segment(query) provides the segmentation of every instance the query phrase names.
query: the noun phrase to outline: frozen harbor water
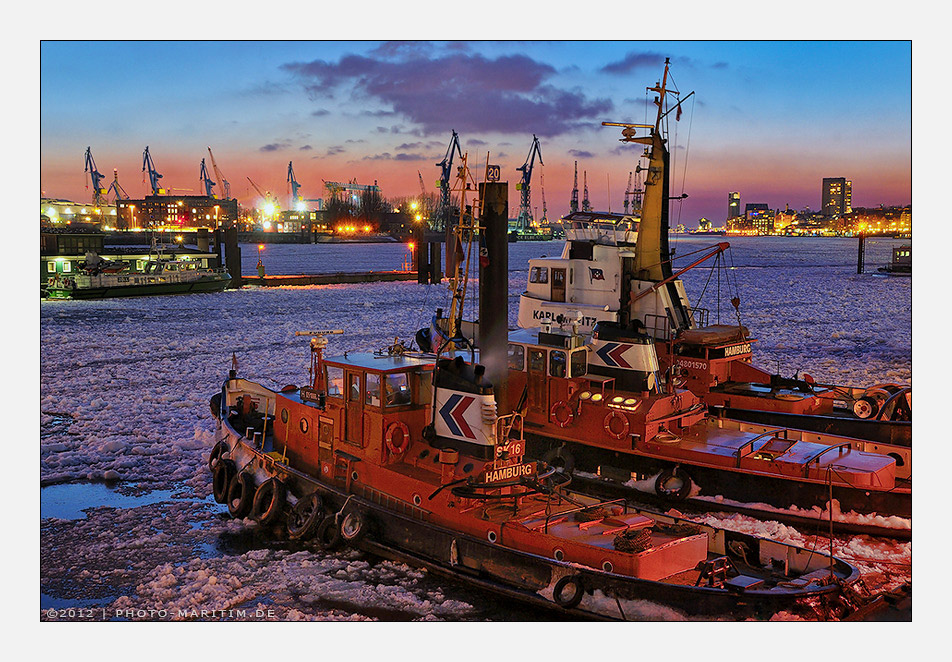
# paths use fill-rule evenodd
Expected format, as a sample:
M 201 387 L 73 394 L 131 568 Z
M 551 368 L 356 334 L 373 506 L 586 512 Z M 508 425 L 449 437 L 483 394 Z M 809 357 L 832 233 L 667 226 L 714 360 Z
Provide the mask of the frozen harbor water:
M 346 334 L 332 338 L 329 352 L 381 349 L 398 338 L 408 343 L 446 298 L 446 286 L 400 282 L 336 286 L 246 289 L 222 293 L 96 301 L 42 301 L 40 308 L 40 522 L 41 618 L 61 618 L 55 609 L 86 608 L 93 619 L 128 620 L 534 620 L 540 615 L 490 599 L 459 584 L 429 577 L 425 572 L 352 552 L 326 553 L 270 542 L 250 520 L 232 521 L 223 507 L 211 501 L 207 458 L 215 437 L 207 399 L 219 388 L 235 354 L 242 376 L 276 387 L 306 382 L 309 355 L 306 341 L 294 337 L 294 331 L 340 327 Z M 819 381 L 858 384 L 911 381 L 911 279 L 856 274 L 856 241 L 847 239 L 732 238 L 727 270 L 721 271 L 721 320 L 735 320 L 726 283 L 737 281 L 742 321 L 757 339 L 756 362 L 787 375 L 808 372 Z M 406 248 L 396 244 L 298 246 L 267 245 L 262 254 L 269 273 L 317 272 L 399 268 Z M 911 578 L 911 544 L 843 537 L 835 542 L 838 551 L 858 563 L 871 580 L 890 587 Z M 528 257 L 558 254 L 561 243 L 510 244 L 510 326 L 515 323 L 518 296 L 525 286 Z M 731 517 L 725 523 L 809 546 L 826 545 L 802 531 Z M 867 240 L 867 269 L 887 263 L 894 240 Z M 712 237 L 671 237 L 678 256 L 716 242 Z M 684 276 L 693 304 L 709 278 L 705 270 Z M 711 283 L 700 305 L 717 312 Z M 243 256 L 257 258 L 257 246 L 242 246 Z

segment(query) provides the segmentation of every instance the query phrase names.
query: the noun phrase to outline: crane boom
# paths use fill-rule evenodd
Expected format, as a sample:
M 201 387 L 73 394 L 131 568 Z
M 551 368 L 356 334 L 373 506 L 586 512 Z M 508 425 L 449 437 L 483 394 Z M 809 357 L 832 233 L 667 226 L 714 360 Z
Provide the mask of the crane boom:
M 128 200 L 130 196 L 126 193 L 119 183 L 118 178 L 118 173 L 117 169 L 114 169 L 114 180 L 110 186 L 107 195 L 110 191 L 115 193 L 115 200 Z
M 147 145 L 143 153 L 143 177 L 147 171 L 148 173 L 152 194 L 155 195 L 161 195 L 165 193 L 164 189 L 160 187 L 159 180 L 163 176 L 156 171 L 148 146 Z
M 210 147 L 207 147 L 212 166 L 213 171 L 215 175 L 219 189 L 222 193 L 225 199 L 231 198 L 230 186 L 229 182 L 224 178 L 216 163 Z
M 93 186 L 93 202 L 98 206 L 103 204 L 105 195 L 108 191 L 102 187 L 101 182 L 105 177 L 97 170 L 91 151 L 91 147 L 87 147 L 85 155 L 85 171 L 91 179 Z
M 521 182 L 515 187 L 521 192 L 520 205 L 520 210 L 518 215 L 517 224 L 520 229 L 527 229 L 532 223 L 530 182 L 536 154 L 538 155 L 540 165 L 543 165 L 540 143 L 537 137 L 533 134 L 533 140 L 526 162 L 516 170 L 522 172 Z
M 436 164 L 441 168 L 441 178 L 437 183 L 440 193 L 440 206 L 437 221 L 434 225 L 434 229 L 438 230 L 442 230 L 446 225 L 450 215 L 452 162 L 453 162 L 454 153 L 458 154 L 461 160 L 463 157 L 457 132 L 453 129 L 451 140 L 444 158 L 441 162 Z
M 207 197 L 212 198 L 216 197 L 211 189 L 216 185 L 215 181 L 210 179 L 205 163 L 204 157 L 201 162 L 200 178 L 200 182 L 204 185 Z
M 295 209 L 302 200 L 298 193 L 298 191 L 301 185 L 296 181 L 293 171 L 293 164 L 289 160 L 287 179 L 290 191 L 289 192 L 290 196 L 289 209 Z
M 574 182 L 571 196 L 570 207 L 570 211 L 574 213 L 579 211 L 578 186 L 577 169 L 577 161 L 575 161 Z

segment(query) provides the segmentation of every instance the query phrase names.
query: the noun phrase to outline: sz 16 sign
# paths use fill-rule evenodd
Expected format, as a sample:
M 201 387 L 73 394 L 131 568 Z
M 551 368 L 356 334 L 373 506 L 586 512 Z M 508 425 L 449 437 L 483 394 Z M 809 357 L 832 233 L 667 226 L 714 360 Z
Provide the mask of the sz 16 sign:
M 524 442 L 519 441 L 515 441 L 505 445 L 497 445 L 495 451 L 495 456 L 497 459 L 510 458 L 521 458 L 525 452 Z

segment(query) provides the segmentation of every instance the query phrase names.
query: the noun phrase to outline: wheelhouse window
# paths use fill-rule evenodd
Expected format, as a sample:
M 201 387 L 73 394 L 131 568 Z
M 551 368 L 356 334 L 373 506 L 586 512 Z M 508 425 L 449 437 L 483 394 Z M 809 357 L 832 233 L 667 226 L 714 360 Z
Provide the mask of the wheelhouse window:
M 328 375 L 326 380 L 328 397 L 343 398 L 343 393 L 344 377 L 343 368 L 328 366 L 326 369 Z
M 392 373 L 384 375 L 384 382 L 385 400 L 387 406 L 397 406 L 410 404 L 412 400 L 408 377 L 408 373 Z
M 571 362 L 571 377 L 577 377 L 586 374 L 587 370 L 587 357 L 586 350 L 582 349 L 577 351 L 572 352 L 570 360 Z
M 525 349 L 522 345 L 512 344 L 508 345 L 507 355 L 508 369 L 512 370 L 523 371 L 525 362 Z
M 548 267 L 531 267 L 530 274 L 529 283 L 548 283 Z
M 349 395 L 348 400 L 351 402 L 359 402 L 360 396 L 360 374 L 350 374 L 348 379 L 349 385 Z
M 549 375 L 555 377 L 565 377 L 567 364 L 566 359 L 566 354 L 562 351 L 555 350 L 550 352 L 549 361 Z
M 380 374 L 367 373 L 366 378 L 366 383 L 365 404 L 376 407 L 380 405 Z

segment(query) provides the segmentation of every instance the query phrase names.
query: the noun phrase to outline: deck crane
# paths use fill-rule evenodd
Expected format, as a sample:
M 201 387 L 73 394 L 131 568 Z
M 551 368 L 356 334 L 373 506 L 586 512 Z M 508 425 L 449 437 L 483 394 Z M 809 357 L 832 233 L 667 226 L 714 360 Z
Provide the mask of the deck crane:
M 577 170 L 577 161 L 575 161 L 574 182 L 571 196 L 570 207 L 570 212 L 574 213 L 579 211 L 578 185 Z
M 119 183 L 118 178 L 118 173 L 117 169 L 114 169 L 114 180 L 107 191 L 107 195 L 111 192 L 115 192 L 115 200 L 128 200 L 130 197 L 124 190 Z
M 454 152 L 459 154 L 461 160 L 463 157 L 457 132 L 453 129 L 451 140 L 444 159 L 435 165 L 441 167 L 441 177 L 437 184 L 440 194 L 440 206 L 433 229 L 440 230 L 444 229 L 450 216 L 452 161 L 453 163 Z
M 303 199 L 298 195 L 298 191 L 301 185 L 296 180 L 294 176 L 292 162 L 289 161 L 287 179 L 289 186 L 289 192 L 290 198 L 289 205 L 289 209 L 298 209 L 299 204 L 303 205 Z
M 223 176 L 216 163 L 210 147 L 207 147 L 213 171 L 215 175 L 219 189 L 223 193 L 224 199 L 228 199 L 231 197 L 230 184 Z
M 532 225 L 530 181 L 536 155 L 538 155 L 540 165 L 543 165 L 540 143 L 537 137 L 533 134 L 533 141 L 528 155 L 526 161 L 523 166 L 516 169 L 522 173 L 521 181 L 516 185 L 516 189 L 520 191 L 521 195 L 520 200 L 520 208 L 517 220 L 517 227 L 523 230 L 527 229 Z
M 148 172 L 152 194 L 155 195 L 161 195 L 165 193 L 165 190 L 159 186 L 159 180 L 163 177 L 155 169 L 154 163 L 150 154 L 148 145 L 143 152 L 143 165 L 142 169 L 143 175 L 143 182 L 145 177 L 145 173 Z
M 93 188 L 93 203 L 98 206 L 102 206 L 105 201 L 106 189 L 102 187 L 101 182 L 104 178 L 102 174 L 98 172 L 91 152 L 91 148 L 88 146 L 85 154 L 85 171 L 92 180 Z
M 583 190 L 582 211 L 591 211 L 591 207 L 589 199 L 589 194 L 587 186 L 587 171 L 583 171 Z
M 212 188 L 216 185 L 215 181 L 210 179 L 205 163 L 204 157 L 201 162 L 200 179 L 205 188 L 206 196 L 210 198 L 215 198 Z

